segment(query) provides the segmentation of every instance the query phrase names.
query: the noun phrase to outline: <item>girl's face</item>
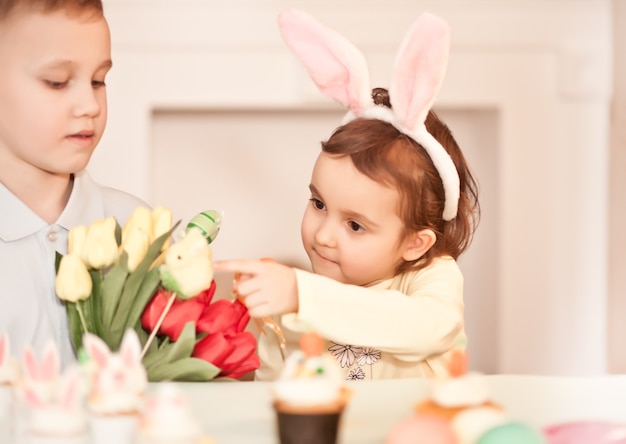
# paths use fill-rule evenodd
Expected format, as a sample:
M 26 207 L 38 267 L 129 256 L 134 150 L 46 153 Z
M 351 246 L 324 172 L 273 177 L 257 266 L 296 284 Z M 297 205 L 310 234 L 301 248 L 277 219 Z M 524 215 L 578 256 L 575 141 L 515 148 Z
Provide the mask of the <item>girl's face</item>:
M 399 240 L 404 226 L 398 215 L 399 194 L 397 190 L 381 185 L 359 172 L 354 166 L 349 156 L 335 157 L 322 152 L 315 163 L 310 186 L 311 198 L 304 215 L 301 228 L 303 244 L 315 273 L 332 278 L 344 283 L 362 286 L 369 286 L 394 276 L 396 267 L 403 257 L 407 245 Z
M 105 77 L 111 66 L 110 39 L 108 26 L 103 16 L 90 14 L 70 17 L 63 11 L 44 13 L 18 11 L 3 21 L 0 27 L 0 58 L 2 65 L 0 72 L 0 164 L 12 166 L 17 175 L 37 171 L 56 174 L 68 174 L 84 169 L 104 131 L 107 115 Z

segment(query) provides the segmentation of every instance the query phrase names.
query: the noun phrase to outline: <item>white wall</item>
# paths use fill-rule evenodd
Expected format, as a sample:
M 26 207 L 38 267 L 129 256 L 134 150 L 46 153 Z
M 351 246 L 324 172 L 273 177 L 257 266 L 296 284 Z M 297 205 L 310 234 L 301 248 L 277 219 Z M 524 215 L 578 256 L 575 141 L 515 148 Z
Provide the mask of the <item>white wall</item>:
M 596 374 L 606 372 L 608 143 L 609 109 L 612 81 L 612 30 L 610 0 L 513 0 L 379 1 L 363 2 L 235 0 L 224 2 L 182 0 L 104 0 L 113 35 L 115 67 L 109 80 L 110 117 L 108 130 L 90 168 L 98 180 L 136 193 L 153 204 L 169 205 L 182 213 L 213 207 L 229 208 L 223 231 L 214 246 L 218 256 L 274 256 L 301 263 L 302 255 L 297 234 L 305 185 L 317 142 L 328 134 L 341 111 L 318 93 L 279 37 L 274 18 L 281 9 L 292 4 L 309 11 L 353 40 L 365 53 L 371 64 L 373 82 L 385 86 L 392 59 L 404 31 L 421 10 L 429 10 L 446 18 L 453 30 L 451 59 L 447 77 L 436 106 L 462 130 L 459 136 L 472 151 L 485 196 L 485 216 L 474 246 L 461 263 L 467 277 L 467 317 L 473 367 L 490 372 L 565 374 Z M 214 169 L 207 184 L 200 170 L 204 165 Z M 233 152 L 240 152 L 247 162 L 238 162 Z

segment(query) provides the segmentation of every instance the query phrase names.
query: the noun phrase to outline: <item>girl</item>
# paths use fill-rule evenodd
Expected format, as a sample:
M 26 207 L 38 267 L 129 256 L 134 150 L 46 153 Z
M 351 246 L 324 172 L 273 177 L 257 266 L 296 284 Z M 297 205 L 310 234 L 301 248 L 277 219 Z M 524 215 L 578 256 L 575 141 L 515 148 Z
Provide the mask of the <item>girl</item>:
M 242 273 L 235 286 L 254 317 L 280 315 L 287 353 L 298 347 L 298 332 L 312 328 L 328 341 L 327 347 L 343 369 L 348 380 L 445 375 L 452 349 L 466 347 L 463 314 L 463 278 L 455 259 L 469 246 L 478 218 L 477 188 L 463 155 L 447 126 L 430 110 L 445 71 L 448 48 L 448 29 L 444 21 L 424 13 L 410 30 L 398 54 L 390 91 L 378 88 L 371 92 L 366 65 L 362 54 L 344 38 L 300 11 L 288 10 L 280 14 L 279 23 L 286 42 L 305 65 L 317 85 L 326 94 L 351 109 L 345 121 L 322 146 L 322 150 L 314 166 L 310 185 L 311 197 L 302 221 L 301 236 L 313 273 L 265 261 L 217 261 L 214 268 Z M 264 334 L 259 337 L 259 354 L 262 364 L 256 376 L 263 380 L 276 378 L 282 366 L 279 336 Z

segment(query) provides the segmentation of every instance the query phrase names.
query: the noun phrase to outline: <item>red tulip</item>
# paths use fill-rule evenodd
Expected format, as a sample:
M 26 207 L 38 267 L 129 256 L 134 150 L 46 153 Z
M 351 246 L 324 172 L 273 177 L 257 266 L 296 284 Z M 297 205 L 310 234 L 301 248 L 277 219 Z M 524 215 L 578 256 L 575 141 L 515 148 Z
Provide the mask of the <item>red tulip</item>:
M 187 322 L 193 321 L 197 324 L 206 306 L 209 306 L 216 289 L 215 281 L 213 281 L 210 287 L 196 296 L 187 300 L 176 299 L 167 314 L 159 330 L 160 334 L 169 336 L 172 341 L 176 341 L 180 335 L 184 327 Z M 155 295 L 146 307 L 142 315 L 141 322 L 144 329 L 150 332 L 154 329 L 172 293 L 161 288 Z
M 225 334 L 232 334 L 242 332 L 246 327 L 250 318 L 247 308 L 239 300 L 231 301 L 223 299 L 205 306 L 203 311 L 197 323 L 197 331 L 210 333 L 217 332 L 221 332 Z
M 220 376 L 234 378 L 238 378 L 253 370 L 257 369 L 260 365 L 259 359 L 255 352 L 256 350 L 256 340 L 253 334 L 249 332 L 243 332 L 232 335 L 225 335 L 220 332 L 209 334 L 198 343 L 193 352 L 193 356 L 210 362 L 221 369 Z

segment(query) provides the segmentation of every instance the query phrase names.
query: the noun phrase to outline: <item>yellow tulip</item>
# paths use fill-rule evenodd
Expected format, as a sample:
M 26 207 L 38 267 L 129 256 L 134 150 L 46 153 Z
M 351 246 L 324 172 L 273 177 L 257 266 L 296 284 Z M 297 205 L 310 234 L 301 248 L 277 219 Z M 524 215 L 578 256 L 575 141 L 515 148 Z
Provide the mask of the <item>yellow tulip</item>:
M 85 242 L 88 230 L 87 226 L 76 226 L 69 231 L 68 238 L 68 253 L 76 253 L 82 257 L 84 249 Z
M 70 253 L 62 257 L 58 270 L 55 283 L 55 289 L 59 298 L 66 301 L 76 303 L 77 301 L 86 299 L 90 296 L 92 289 L 92 282 L 89 273 L 85 264 L 78 254 L 74 253 Z
M 122 243 L 120 249 L 124 251 L 128 254 L 128 268 L 131 272 L 135 270 L 139 264 L 144 258 L 149 248 L 150 242 L 148 234 L 142 229 L 136 226 L 130 226 L 128 229 L 122 239 Z
M 113 216 L 105 219 L 94 221 L 88 229 L 82 254 L 84 260 L 88 266 L 94 269 L 100 269 L 110 265 L 118 258 L 118 247 L 115 235 L 116 222 Z
M 146 235 L 150 237 L 152 232 L 152 215 L 150 209 L 144 206 L 140 206 L 135 208 L 135 209 L 127 221 L 122 229 L 122 240 L 125 236 L 132 228 L 137 228 L 143 231 Z
M 157 207 L 151 212 L 152 222 L 152 236 L 151 241 L 153 241 L 170 230 L 172 226 L 172 212 L 169 208 L 161 207 Z M 160 250 L 162 251 L 166 250 L 170 244 L 170 239 L 167 239 Z

